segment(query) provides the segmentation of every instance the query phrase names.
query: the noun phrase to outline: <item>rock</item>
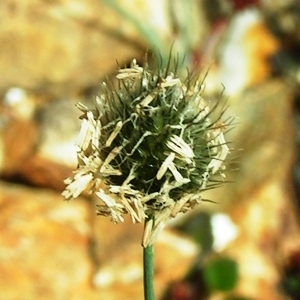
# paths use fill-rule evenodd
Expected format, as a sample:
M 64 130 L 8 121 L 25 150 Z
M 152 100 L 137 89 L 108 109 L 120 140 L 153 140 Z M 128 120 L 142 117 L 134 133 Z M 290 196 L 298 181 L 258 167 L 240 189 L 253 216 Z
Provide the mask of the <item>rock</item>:
M 32 155 L 33 150 L 37 143 L 38 133 L 38 129 L 35 122 L 18 120 L 13 118 L 8 120 L 4 126 L 2 134 L 2 149 L 1 153 L 2 157 L 2 167 L 1 173 L 6 177 L 10 177 L 16 174 L 20 166 L 27 163 L 27 159 Z
M 19 89 L 11 89 L 9 93 L 5 95 L 3 103 L 0 103 L 0 118 L 1 122 L 0 133 L 0 176 L 8 180 L 17 180 L 43 187 L 47 187 L 61 191 L 64 189 L 63 179 L 71 175 L 71 169 L 76 168 L 76 152 L 75 141 L 79 128 L 79 112 L 71 101 L 58 100 L 51 103 L 44 104 L 42 108 L 38 106 L 38 97 Z M 18 97 L 13 97 L 12 93 L 17 94 Z M 40 113 L 44 116 L 34 117 Z M 36 112 L 42 110 L 43 113 Z
M 231 97 L 236 96 L 247 88 L 252 87 L 263 82 L 272 76 L 272 67 L 269 58 L 277 52 L 279 48 L 279 43 L 276 38 L 267 27 L 260 12 L 255 9 L 249 9 L 236 13 L 230 20 L 219 49 L 219 80 L 224 86 L 224 92 Z
M 117 39 L 99 29 L 99 17 L 104 8 L 100 1 L 57 1 L 53 2 L 32 0 L 18 2 L 9 0 L 1 2 L 0 6 L 2 25 L 0 29 L 0 38 L 1 44 L 5 45 L 0 52 L 0 60 L 2 68 L 5 72 L 0 84 L 0 90 L 4 91 L 11 86 L 15 86 L 30 89 L 52 92 L 60 94 L 67 93 L 75 89 L 81 89 L 95 84 L 114 67 L 116 58 L 122 61 L 137 52 L 134 47 L 129 44 L 123 44 Z
M 92 271 L 92 262 L 88 255 L 91 232 L 89 221 L 89 208 L 87 203 L 80 199 L 75 203 L 70 204 L 62 201 L 60 196 L 54 193 L 41 190 L 33 190 L 19 186 L 1 183 L 0 187 L 1 193 L 0 199 L 1 207 L 1 221 L 0 264 L 1 274 L 5 275 L 0 278 L 1 289 L 0 294 L 0 299 L 79 299 L 83 297 L 82 291 L 89 285 L 89 277 Z
M 248 195 L 247 201 L 241 203 L 229 212 L 233 220 L 239 227 L 239 237 L 229 246 L 225 252 L 236 260 L 239 266 L 239 281 L 235 291 L 237 294 L 246 296 L 255 299 L 266 299 L 283 300 L 287 299 L 283 292 L 279 287 L 283 279 L 282 275 L 289 256 L 300 248 L 300 234 L 298 212 L 292 201 L 293 196 L 287 187 L 288 185 L 287 178 L 281 178 L 280 176 L 276 179 L 272 178 Z
M 55 192 L 47 190 L 31 188 L 0 182 L 0 229 L 1 233 L 0 242 L 0 299 L 45 299 L 54 300 L 67 299 L 74 300 L 85 299 L 89 300 L 100 299 L 142 299 L 143 292 L 142 279 L 142 258 L 141 235 L 142 225 L 133 225 L 129 219 L 123 224 L 114 225 L 109 220 L 95 216 L 95 205 L 85 199 L 77 199 L 67 202 L 63 201 L 61 196 Z M 197 247 L 187 239 L 171 232 L 165 232 L 157 242 L 156 251 L 155 287 L 157 294 L 161 295 L 169 282 L 177 279 L 189 269 L 198 251 Z
M 232 167 L 238 168 L 230 179 L 234 182 L 212 192 L 209 198 L 219 202 L 214 208 L 227 213 L 238 228 L 238 236 L 227 248 L 224 253 L 236 260 L 239 266 L 240 274 L 238 285 L 235 292 L 239 295 L 256 299 L 286 299 L 279 289 L 282 273 L 289 255 L 300 248 L 300 238 L 299 217 L 295 202 L 292 184 L 292 170 L 295 159 L 295 129 L 293 108 L 294 92 L 294 85 L 283 80 L 271 80 L 265 83 L 247 90 L 237 99 L 232 100 L 229 110 L 239 117 L 237 127 L 229 135 L 238 156 Z
M 0 50 L 0 62 L 2 73 L 0 84 L 0 92 L 4 92 L 11 87 L 17 87 L 60 95 L 67 95 L 98 84 L 101 79 L 116 69 L 116 60 L 122 64 L 134 57 L 140 57 L 144 55 L 146 47 L 145 39 L 130 20 L 106 5 L 104 1 L 93 0 L 85 1 L 81 0 L 73 1 L 50 1 L 28 0 L 21 1 L 5 0 L 0 2 L 0 42 L 3 46 Z M 170 29 L 167 16 L 164 7 L 166 1 L 149 2 L 145 1 L 119 1 L 117 6 L 134 15 L 138 11 L 140 17 L 145 23 L 149 21 L 149 29 L 162 38 L 170 34 Z

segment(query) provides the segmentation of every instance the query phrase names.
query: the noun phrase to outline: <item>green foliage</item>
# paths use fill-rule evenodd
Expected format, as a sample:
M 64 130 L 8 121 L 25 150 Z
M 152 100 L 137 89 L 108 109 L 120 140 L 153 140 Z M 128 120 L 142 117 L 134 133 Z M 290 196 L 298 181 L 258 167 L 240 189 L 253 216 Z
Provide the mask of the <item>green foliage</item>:
M 234 288 L 237 283 L 238 279 L 238 265 L 233 259 L 225 257 L 219 257 L 209 262 L 204 268 L 203 273 L 204 279 L 207 285 L 210 290 L 226 291 L 230 291 Z

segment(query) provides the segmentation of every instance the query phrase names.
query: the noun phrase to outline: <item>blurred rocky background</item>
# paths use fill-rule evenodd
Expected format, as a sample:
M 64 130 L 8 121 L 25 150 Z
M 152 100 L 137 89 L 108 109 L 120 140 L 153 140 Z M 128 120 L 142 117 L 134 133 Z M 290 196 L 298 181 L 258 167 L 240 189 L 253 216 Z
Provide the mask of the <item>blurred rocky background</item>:
M 133 57 L 142 64 L 147 52 L 149 59 L 156 57 L 165 62 L 171 48 L 184 62 L 186 68 L 206 74 L 205 97 L 213 101 L 221 96 L 228 97 L 228 115 L 237 117 L 236 128 L 228 133 L 232 149 L 232 161 L 227 185 L 203 196 L 217 203 L 205 202 L 196 210 L 171 223 L 161 236 L 155 248 L 155 286 L 158 300 L 193 300 L 200 299 L 223 300 L 271 300 L 300 299 L 300 239 L 299 222 L 300 168 L 299 160 L 300 130 L 300 4 L 298 0 L 132 0 L 1 0 L 0 5 L 0 293 L 0 300 L 71 299 L 142 299 L 141 233 L 142 225 L 132 225 L 129 220 L 116 226 L 106 219 L 95 216 L 95 204 L 93 198 L 81 198 L 65 203 L 60 195 L 64 187 L 63 181 L 76 166 L 76 149 L 74 145 L 80 126 L 79 113 L 75 106 L 78 101 L 90 103 L 97 94 L 99 83 L 114 76 L 119 65 L 127 65 Z

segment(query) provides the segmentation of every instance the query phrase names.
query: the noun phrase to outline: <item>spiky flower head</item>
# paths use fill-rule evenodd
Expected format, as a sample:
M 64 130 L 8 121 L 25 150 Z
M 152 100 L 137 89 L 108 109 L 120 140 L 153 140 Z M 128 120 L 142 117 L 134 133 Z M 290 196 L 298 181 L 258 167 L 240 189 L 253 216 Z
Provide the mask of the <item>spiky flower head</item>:
M 102 83 L 100 96 L 95 100 L 95 107 L 91 109 L 80 103 L 77 107 L 83 112 L 81 129 L 78 139 L 78 166 L 73 178 L 69 178 L 64 182 L 68 185 L 62 195 L 67 199 L 76 198 L 84 191 L 95 194 L 99 199 L 97 214 L 110 217 L 114 223 L 124 220 L 123 215 L 129 214 L 133 222 L 146 222 L 143 240 L 143 247 L 153 244 L 157 234 L 169 219 L 181 212 L 185 213 L 201 202 L 201 194 L 204 190 L 214 187 L 220 182 L 217 178 L 224 178 L 225 160 L 229 151 L 223 132 L 227 124 L 221 121 L 223 110 L 217 109 L 218 103 L 212 106 L 201 97 L 202 83 L 188 74 L 184 82 L 176 76 L 176 62 L 172 71 L 171 62 L 165 70 L 158 69 L 153 72 L 147 65 L 143 68 L 133 60 L 129 68 L 120 69 L 117 75 L 118 86 Z

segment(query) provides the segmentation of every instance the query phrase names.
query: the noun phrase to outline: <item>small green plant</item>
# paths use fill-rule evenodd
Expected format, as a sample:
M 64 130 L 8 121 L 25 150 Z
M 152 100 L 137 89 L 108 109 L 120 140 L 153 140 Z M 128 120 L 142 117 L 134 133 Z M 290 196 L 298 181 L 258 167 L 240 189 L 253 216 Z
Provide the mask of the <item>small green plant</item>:
M 227 257 L 219 257 L 209 262 L 205 267 L 203 271 L 204 279 L 206 284 L 211 291 L 230 291 L 236 286 L 238 279 L 238 266 L 236 262 L 232 259 Z
M 153 280 L 153 244 L 158 234 L 169 220 L 179 213 L 185 213 L 197 205 L 203 200 L 201 196 L 202 192 L 215 187 L 225 181 L 225 160 L 229 152 L 229 148 L 223 135 L 232 120 L 223 121 L 224 106 L 219 100 L 212 104 L 207 102 L 202 98 L 203 84 L 197 77 L 188 73 L 183 81 L 177 75 L 179 63 L 170 56 L 167 67 L 162 69 L 159 64 L 152 70 L 148 64 L 141 68 L 134 59 L 130 67 L 118 70 L 118 86 L 107 83 L 102 83 L 100 96 L 96 98 L 95 105 L 92 109 L 80 103 L 78 107 L 82 112 L 82 125 L 78 140 L 78 167 L 73 177 L 66 180 L 67 187 L 63 193 L 66 200 L 77 197 L 85 190 L 99 198 L 98 215 L 107 216 L 115 223 L 124 220 L 124 214 L 129 214 L 133 222 L 145 222 L 142 244 L 144 251 L 144 268 L 145 300 L 154 299 Z

